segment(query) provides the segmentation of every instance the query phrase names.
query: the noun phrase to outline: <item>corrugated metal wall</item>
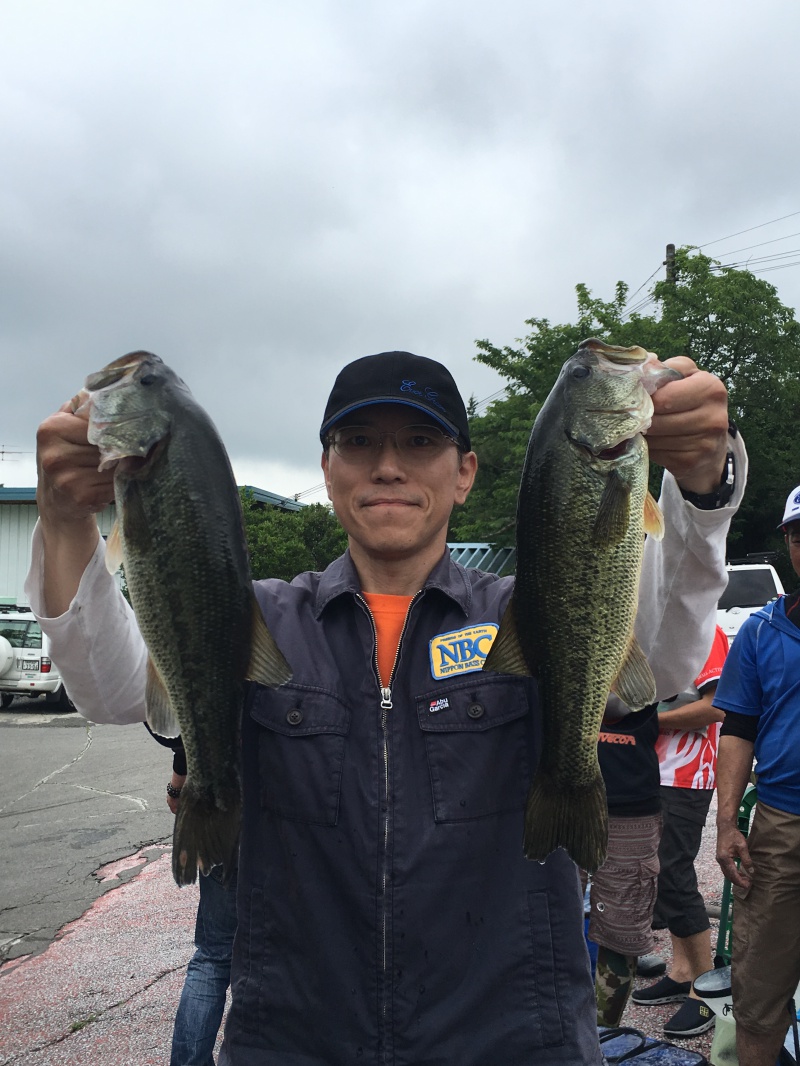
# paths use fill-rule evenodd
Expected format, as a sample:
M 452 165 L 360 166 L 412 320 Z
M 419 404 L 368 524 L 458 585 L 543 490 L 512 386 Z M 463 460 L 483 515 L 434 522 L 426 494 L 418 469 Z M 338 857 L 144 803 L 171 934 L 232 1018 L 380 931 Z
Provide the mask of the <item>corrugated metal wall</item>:
M 488 573 L 495 573 L 504 575 L 513 574 L 516 560 L 516 547 L 500 547 L 487 543 L 458 543 L 448 542 L 452 558 L 466 568 L 476 568 Z
M 22 588 L 30 565 L 31 551 L 31 538 L 38 515 L 38 510 L 35 502 L 1 502 L 0 507 L 0 598 L 13 599 L 19 604 L 28 604 Z M 102 536 L 107 537 L 113 525 L 115 510 L 112 504 L 98 516 L 98 523 Z

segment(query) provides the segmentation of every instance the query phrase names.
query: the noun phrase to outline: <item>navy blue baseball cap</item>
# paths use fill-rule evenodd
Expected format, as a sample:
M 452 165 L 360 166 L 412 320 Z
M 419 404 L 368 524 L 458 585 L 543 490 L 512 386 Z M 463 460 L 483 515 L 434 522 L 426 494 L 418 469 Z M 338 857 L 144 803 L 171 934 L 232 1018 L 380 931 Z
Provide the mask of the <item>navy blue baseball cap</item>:
M 355 414 L 363 407 L 385 403 L 398 403 L 418 410 L 429 416 L 466 451 L 471 449 L 468 420 L 465 406 L 451 373 L 440 362 L 406 352 L 396 351 L 371 355 L 358 359 L 344 367 L 337 377 L 327 403 L 320 431 L 320 438 L 324 446 L 330 429 L 343 419 Z

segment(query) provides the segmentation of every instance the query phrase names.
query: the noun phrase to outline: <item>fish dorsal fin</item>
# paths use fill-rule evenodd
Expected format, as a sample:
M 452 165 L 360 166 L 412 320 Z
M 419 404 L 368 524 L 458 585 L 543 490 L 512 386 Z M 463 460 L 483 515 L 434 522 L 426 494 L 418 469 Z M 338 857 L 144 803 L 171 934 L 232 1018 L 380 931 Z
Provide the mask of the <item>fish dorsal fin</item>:
M 656 701 L 656 684 L 649 664 L 636 638 L 631 636 L 626 652 L 625 658 L 612 688 L 619 698 L 635 712 Z
M 292 670 L 276 643 L 266 624 L 254 594 L 252 600 L 252 612 L 253 618 L 251 644 L 251 656 L 247 671 L 246 678 L 270 687 L 277 687 L 289 681 L 292 676 Z
M 519 640 L 512 598 L 505 610 L 499 629 L 484 663 L 483 669 L 505 674 L 512 674 L 526 676 L 532 676 L 523 654 Z
M 659 505 L 649 491 L 646 495 L 644 509 L 644 529 L 647 534 L 651 535 L 654 539 L 659 541 L 663 539 L 664 531 L 664 519 L 663 514 Z
M 610 548 L 620 543 L 627 533 L 630 513 L 630 487 L 613 468 L 606 478 L 604 490 L 600 501 L 592 532 L 594 544 L 598 547 Z
M 163 682 L 151 658 L 148 655 L 146 675 L 146 721 L 154 733 L 165 738 L 173 738 L 180 735 L 180 729 Z
M 123 558 L 122 543 L 120 533 L 119 520 L 116 519 L 106 541 L 105 565 L 110 574 L 115 574 L 123 562 Z

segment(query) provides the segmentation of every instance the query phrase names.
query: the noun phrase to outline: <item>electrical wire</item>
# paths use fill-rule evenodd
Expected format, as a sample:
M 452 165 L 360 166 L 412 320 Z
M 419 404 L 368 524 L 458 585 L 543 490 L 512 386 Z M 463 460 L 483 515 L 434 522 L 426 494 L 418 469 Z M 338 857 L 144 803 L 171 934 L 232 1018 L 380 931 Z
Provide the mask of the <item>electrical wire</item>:
M 653 272 L 634 292 L 630 294 L 626 302 L 625 308 L 623 309 L 623 313 L 626 313 L 629 306 L 634 297 L 654 278 L 664 264 L 661 262 Z
M 781 217 L 737 232 L 725 237 L 696 246 L 699 249 L 706 248 L 714 244 L 719 243 L 732 238 L 776 223 L 792 217 L 800 216 L 800 210 Z
M 721 256 L 727 256 L 736 254 L 743 251 L 751 250 L 756 248 L 763 247 L 769 244 L 775 243 L 795 237 L 800 236 L 800 232 L 796 232 L 783 237 L 741 248 L 722 253 Z
M 507 391 L 507 387 L 503 387 L 492 394 L 481 400 L 476 402 L 474 406 L 474 410 L 477 415 L 479 409 L 489 405 L 492 401 L 499 399 L 505 395 Z
M 298 502 L 302 497 L 316 493 L 325 488 L 325 482 L 323 482 L 310 488 L 294 494 L 293 499 Z

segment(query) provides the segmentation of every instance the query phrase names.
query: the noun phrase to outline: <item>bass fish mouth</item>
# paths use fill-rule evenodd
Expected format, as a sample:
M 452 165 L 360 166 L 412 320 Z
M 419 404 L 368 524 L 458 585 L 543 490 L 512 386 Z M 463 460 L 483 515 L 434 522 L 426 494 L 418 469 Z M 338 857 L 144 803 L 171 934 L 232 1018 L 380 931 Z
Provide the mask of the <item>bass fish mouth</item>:
M 612 461 L 620 458 L 632 451 L 637 434 L 623 439 L 617 443 L 598 448 L 592 447 L 586 440 L 582 441 L 570 438 L 571 443 L 591 459 L 598 459 L 606 461 Z
M 101 390 L 117 384 L 134 373 L 144 361 L 148 353 L 136 352 L 119 358 L 100 371 L 89 376 L 86 381 L 85 387 L 88 391 L 93 392 Z
M 630 451 L 633 443 L 633 438 L 629 438 L 616 445 L 593 453 L 596 458 L 603 460 L 614 460 L 621 457 Z

